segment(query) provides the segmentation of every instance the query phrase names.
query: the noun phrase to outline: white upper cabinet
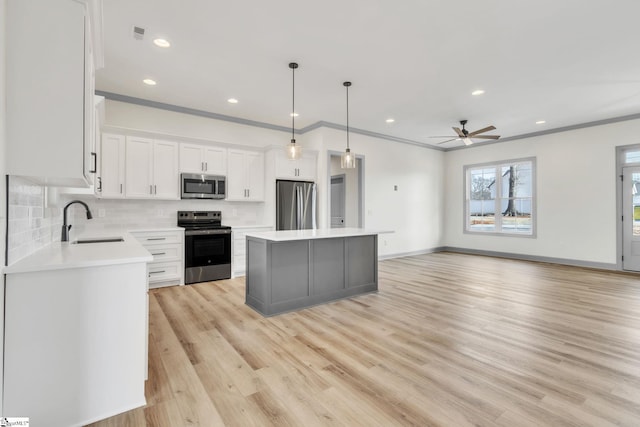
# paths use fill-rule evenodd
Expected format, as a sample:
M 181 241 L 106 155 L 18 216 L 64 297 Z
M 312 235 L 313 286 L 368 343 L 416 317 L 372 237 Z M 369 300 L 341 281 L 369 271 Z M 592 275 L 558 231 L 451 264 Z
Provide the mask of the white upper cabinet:
M 147 199 L 145 198 L 174 199 L 179 199 L 178 158 L 178 143 L 163 141 L 156 141 L 147 138 L 133 137 L 126 137 L 126 177 L 125 194 L 127 198 Z
M 155 141 L 153 152 L 153 173 L 152 177 L 154 189 L 154 197 L 165 199 L 179 199 L 178 149 L 178 144 L 173 142 L 165 141 Z
M 125 180 L 125 136 L 104 133 L 102 136 L 100 157 L 101 161 L 100 168 L 101 173 L 98 184 L 98 190 L 99 197 L 106 198 L 125 198 L 124 188 Z
M 286 151 L 278 148 L 274 150 L 275 164 L 276 178 L 303 181 L 315 181 L 317 174 L 317 156 L 315 152 L 311 152 L 304 150 L 301 159 L 291 160 L 286 157 Z
M 227 167 L 228 171 L 227 178 L 227 192 L 226 199 L 230 201 L 264 201 L 264 154 L 261 152 L 242 150 L 229 149 Z
M 6 70 L 7 105 L 6 112 L 8 174 L 22 176 L 50 185 L 88 187 L 91 181 L 91 172 L 95 165 L 91 149 L 93 128 L 93 81 L 94 67 L 92 61 L 95 52 L 90 35 L 91 23 L 87 4 L 72 0 L 8 0 L 7 5 L 7 25 Z
M 184 143 L 180 145 L 180 173 L 197 173 L 215 175 L 226 175 L 227 171 L 227 148 Z

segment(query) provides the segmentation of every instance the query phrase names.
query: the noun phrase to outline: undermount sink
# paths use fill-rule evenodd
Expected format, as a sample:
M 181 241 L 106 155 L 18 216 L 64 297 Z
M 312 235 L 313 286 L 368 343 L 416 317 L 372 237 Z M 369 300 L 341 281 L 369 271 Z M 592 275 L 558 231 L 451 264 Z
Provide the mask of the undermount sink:
M 118 242 L 122 242 L 125 240 L 121 237 L 106 237 L 104 238 L 91 238 L 79 239 L 72 242 L 72 244 L 80 244 L 101 243 Z

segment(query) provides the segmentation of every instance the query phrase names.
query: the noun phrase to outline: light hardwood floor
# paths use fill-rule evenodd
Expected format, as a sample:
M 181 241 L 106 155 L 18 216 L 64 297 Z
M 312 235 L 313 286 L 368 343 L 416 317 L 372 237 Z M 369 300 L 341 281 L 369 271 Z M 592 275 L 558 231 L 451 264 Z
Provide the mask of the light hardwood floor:
M 640 426 L 640 276 L 562 266 L 448 253 L 441 253 L 383 261 L 379 265 L 379 292 L 265 319 L 244 304 L 244 278 L 156 290 L 150 293 L 150 370 L 147 385 L 147 406 L 100 422 L 94 426 L 376 426 Z

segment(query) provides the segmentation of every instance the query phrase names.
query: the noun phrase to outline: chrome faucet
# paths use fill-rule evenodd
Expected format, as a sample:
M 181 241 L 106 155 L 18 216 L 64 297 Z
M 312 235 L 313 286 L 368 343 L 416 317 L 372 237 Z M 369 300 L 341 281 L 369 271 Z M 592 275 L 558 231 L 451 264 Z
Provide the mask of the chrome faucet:
M 63 210 L 63 221 L 61 239 L 62 242 L 65 242 L 69 240 L 69 230 L 71 229 L 71 225 L 67 225 L 67 211 L 70 205 L 77 203 L 81 204 L 85 207 L 87 219 L 92 219 L 92 215 L 90 209 L 86 203 L 79 200 L 73 200 L 66 205 Z

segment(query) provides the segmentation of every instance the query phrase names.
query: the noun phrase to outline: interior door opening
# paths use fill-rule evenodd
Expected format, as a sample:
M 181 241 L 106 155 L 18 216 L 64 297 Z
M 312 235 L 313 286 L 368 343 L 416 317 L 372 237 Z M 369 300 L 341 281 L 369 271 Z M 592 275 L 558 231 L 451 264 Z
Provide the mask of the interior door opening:
M 357 227 L 364 227 L 363 203 L 364 173 L 364 160 L 361 156 L 356 156 L 356 169 L 342 169 L 340 160 L 341 158 L 340 153 L 332 152 L 329 155 L 328 175 L 329 177 L 328 211 L 330 228 Z

